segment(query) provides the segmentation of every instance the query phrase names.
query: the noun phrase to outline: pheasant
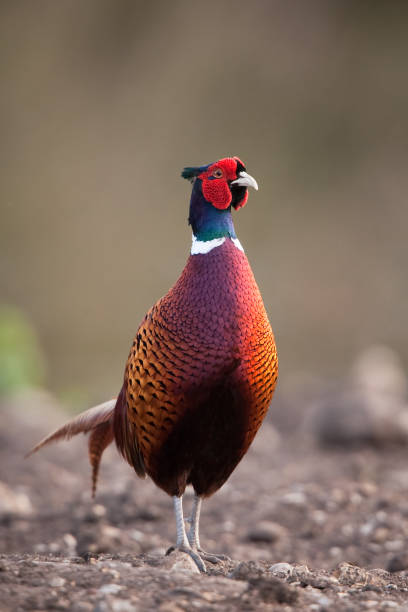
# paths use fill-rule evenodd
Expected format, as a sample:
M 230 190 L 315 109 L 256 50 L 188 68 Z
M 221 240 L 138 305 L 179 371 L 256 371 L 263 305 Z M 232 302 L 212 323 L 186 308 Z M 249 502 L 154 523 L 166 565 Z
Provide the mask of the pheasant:
M 199 544 L 199 522 L 202 499 L 210 496 L 223 485 L 249 448 L 267 412 L 277 380 L 278 362 L 274 338 L 259 290 L 242 246 L 235 233 L 231 211 L 245 206 L 248 196 L 248 187 L 259 188 L 237 156 L 199 167 L 186 167 L 181 174 L 193 184 L 188 220 L 193 230 L 191 253 L 179 280 L 148 312 L 137 330 L 126 365 L 123 384 L 118 397 L 86 411 L 41 441 L 30 454 L 51 442 L 81 433 L 89 433 L 89 457 L 93 472 L 92 483 L 95 492 L 101 455 L 114 439 L 121 454 L 140 477 L 150 476 L 157 486 L 173 497 L 177 536 L 176 547 L 190 555 L 201 571 L 205 571 L 205 561 L 217 562 L 217 558 L 204 552 Z M 195 490 L 188 532 L 183 518 L 182 496 L 189 483 Z

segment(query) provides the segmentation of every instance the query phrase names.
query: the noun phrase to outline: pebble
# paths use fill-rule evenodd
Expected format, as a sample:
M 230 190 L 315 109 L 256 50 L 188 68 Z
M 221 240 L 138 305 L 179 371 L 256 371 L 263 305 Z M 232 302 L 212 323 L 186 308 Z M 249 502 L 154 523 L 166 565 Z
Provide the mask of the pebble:
M 310 593 L 308 594 L 312 595 L 315 600 L 316 604 L 311 604 L 310 608 L 319 610 L 324 609 L 332 609 L 333 601 L 326 596 L 320 594 Z
M 363 584 L 367 582 L 367 572 L 361 568 L 357 566 L 345 562 L 340 564 L 335 571 L 335 575 L 340 583 L 346 585 Z
M 398 572 L 404 570 L 408 568 L 408 553 L 401 553 L 393 556 L 388 562 L 386 568 L 390 573 Z
M 103 505 L 99 504 L 94 504 L 92 507 L 91 511 L 94 517 L 97 518 L 101 518 L 105 516 L 106 514 L 106 509 Z
M 279 562 L 281 563 L 276 563 L 269 567 L 268 570 L 274 576 L 281 579 L 286 579 L 293 575 L 293 567 L 291 564 L 284 562 Z
M 382 510 L 381 511 L 377 511 L 375 517 L 376 515 L 376 518 L 379 523 L 383 523 L 387 522 L 388 516 L 386 512 Z
M 375 521 L 372 520 L 365 523 L 361 526 L 359 530 L 361 535 L 366 537 L 367 536 L 372 535 L 370 534 L 374 531 L 375 525 Z
M 141 531 L 136 529 L 132 529 L 129 533 L 130 537 L 137 542 L 141 542 L 145 539 L 145 535 L 144 532 Z
M 10 515 L 8 514 L 24 516 L 31 515 L 33 511 L 31 502 L 28 496 L 24 492 L 14 490 L 5 483 L 0 481 L 0 515 Z
M 287 529 L 277 523 L 270 521 L 261 521 L 258 525 L 250 530 L 247 535 L 247 539 L 253 542 L 258 542 L 273 543 L 285 537 L 287 533 Z
M 94 608 L 93 607 L 93 612 L 111 612 L 111 608 L 106 601 L 101 601 L 97 602 Z
M 122 535 L 122 531 L 118 528 L 114 526 L 110 525 L 103 525 L 101 529 L 101 534 L 103 538 L 104 536 L 107 540 L 120 541 Z
M 361 494 L 355 491 L 356 492 L 352 492 L 350 496 L 350 500 L 351 504 L 356 505 L 360 505 L 363 500 L 363 498 Z
M 283 504 L 295 506 L 304 506 L 307 501 L 306 495 L 301 491 L 292 491 L 294 492 L 289 492 L 282 496 L 280 500 Z
M 378 527 L 375 531 L 373 535 L 373 537 L 374 541 L 378 543 L 382 543 L 386 541 L 388 539 L 389 535 L 389 529 L 385 527 Z
M 222 530 L 223 528 L 223 532 L 230 532 L 228 533 L 234 532 L 236 528 L 236 524 L 234 521 L 230 520 L 227 520 L 223 523 Z
M 310 571 L 304 572 L 299 572 L 298 568 L 296 568 L 295 576 L 299 579 L 302 584 L 312 588 L 319 592 L 323 589 L 329 588 L 338 585 L 338 579 L 334 576 L 329 576 L 321 573 L 311 572 Z
M 133 603 L 131 601 L 122 599 L 114 599 L 111 603 L 111 608 L 113 612 L 133 612 L 137 609 Z
M 365 481 L 361 483 L 360 482 L 359 488 L 362 494 L 367 497 L 371 497 L 377 493 L 378 488 L 376 484 L 370 481 Z
M 324 525 L 327 521 L 327 513 L 321 510 L 316 510 L 312 512 L 311 517 L 314 522 L 318 525 Z
M 58 576 L 54 576 L 49 582 L 49 585 L 52 587 L 56 588 L 63 587 L 66 583 L 66 579 L 63 578 Z
M 246 580 L 262 576 L 264 570 L 263 569 L 262 565 L 255 561 L 241 561 L 235 568 L 227 577 L 237 580 Z
M 341 531 L 343 535 L 347 537 L 351 537 L 353 534 L 353 530 L 354 532 L 353 526 L 350 524 L 345 524 L 341 527 Z
M 103 567 L 101 570 L 102 573 L 109 574 L 110 578 L 113 579 L 119 580 L 120 578 L 120 574 L 117 570 L 107 567 Z
M 70 533 L 65 533 L 62 539 L 65 546 L 68 550 L 68 553 L 74 554 L 76 553 L 77 543 L 77 539 Z
M 193 574 L 199 574 L 200 572 L 196 564 L 190 556 L 186 553 L 176 550 L 170 554 L 163 557 L 161 561 L 161 566 L 169 571 L 174 572 L 179 572 Z
M 161 612 L 184 612 L 184 608 L 180 607 L 177 603 L 169 601 L 166 601 L 159 606 L 158 611 Z
M 307 565 L 296 565 L 294 568 L 294 572 L 296 576 L 300 579 L 302 579 L 302 577 L 307 576 L 311 573 Z
M 123 588 L 124 587 L 118 584 L 111 583 L 109 584 L 103 585 L 103 586 L 99 588 L 99 593 L 102 594 L 116 594 L 120 592 Z
M 385 543 L 385 548 L 390 552 L 397 552 L 405 549 L 406 547 L 406 543 L 402 540 L 390 540 Z

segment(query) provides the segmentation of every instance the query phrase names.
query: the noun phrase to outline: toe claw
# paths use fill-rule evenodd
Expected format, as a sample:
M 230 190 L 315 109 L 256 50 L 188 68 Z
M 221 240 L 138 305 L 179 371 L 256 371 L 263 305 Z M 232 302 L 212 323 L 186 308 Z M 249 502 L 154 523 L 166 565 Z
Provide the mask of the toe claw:
M 174 551 L 178 550 L 189 555 L 196 565 L 198 569 L 201 573 L 206 573 L 206 568 L 203 560 L 200 553 L 186 546 L 171 546 L 165 553 L 166 556 L 170 555 Z
M 205 565 L 201 556 L 198 552 L 193 550 L 193 549 L 185 547 L 180 547 L 179 550 L 188 554 L 192 559 L 194 561 L 200 572 L 205 573 L 206 573 L 206 569 Z
M 217 564 L 223 561 L 231 562 L 231 558 L 226 555 L 222 554 L 215 554 L 207 553 L 200 549 L 199 548 L 199 553 L 201 558 L 208 562 L 212 564 Z

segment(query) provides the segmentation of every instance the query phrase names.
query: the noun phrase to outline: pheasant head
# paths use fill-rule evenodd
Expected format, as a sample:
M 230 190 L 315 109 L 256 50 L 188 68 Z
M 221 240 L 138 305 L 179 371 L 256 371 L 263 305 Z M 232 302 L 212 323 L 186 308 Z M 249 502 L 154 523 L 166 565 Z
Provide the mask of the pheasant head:
M 231 208 L 238 209 L 246 204 L 248 197 L 248 187 L 252 187 L 257 190 L 258 186 L 254 178 L 248 174 L 242 161 L 237 157 L 224 158 L 214 163 L 198 167 L 188 167 L 183 170 L 182 177 L 191 180 L 194 184 L 190 204 L 189 223 L 192 227 L 193 233 L 197 240 L 206 241 L 224 237 L 236 238 L 231 215 Z

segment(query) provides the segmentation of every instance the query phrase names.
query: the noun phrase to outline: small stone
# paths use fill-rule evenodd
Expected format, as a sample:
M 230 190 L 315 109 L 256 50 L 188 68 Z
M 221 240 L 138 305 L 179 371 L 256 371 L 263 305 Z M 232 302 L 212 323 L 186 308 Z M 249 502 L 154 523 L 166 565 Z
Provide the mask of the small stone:
M 74 554 L 76 553 L 77 543 L 77 539 L 70 533 L 66 533 L 63 537 L 62 539 L 65 546 L 68 550 L 69 553 Z
M 263 573 L 263 568 L 260 564 L 255 561 L 243 561 L 238 564 L 235 568 L 227 577 L 237 580 L 246 580 L 261 577 Z
M 370 535 L 374 530 L 375 526 L 375 521 L 371 520 L 361 526 L 359 532 L 360 530 L 361 535 L 365 536 L 366 537 Z
M 293 575 L 293 566 L 285 562 L 280 563 L 276 563 L 268 568 L 272 575 L 278 578 L 282 579 L 286 579 Z
M 120 592 L 123 588 L 124 587 L 118 584 L 111 583 L 109 584 L 103 585 L 103 586 L 99 588 L 99 593 L 104 594 L 116 594 Z
M 361 494 L 365 496 L 366 497 L 370 497 L 376 494 L 378 489 L 376 484 L 370 481 L 361 482 L 359 487 Z
M 338 585 L 338 581 L 336 577 L 327 575 L 319 572 L 312 572 L 308 571 L 301 575 L 295 574 L 298 578 L 303 586 L 312 587 L 318 594 L 323 589 L 329 588 Z
M 352 493 L 351 492 L 350 499 L 351 504 L 356 505 L 360 505 L 363 499 L 362 495 L 356 491 Z
M 386 568 L 388 571 L 393 573 L 405 570 L 408 568 L 408 553 L 401 553 L 393 556 L 388 562 Z
M 39 543 L 34 545 L 34 551 L 41 554 L 46 552 L 47 548 L 46 544 L 42 543 Z
M 376 512 L 376 518 L 379 523 L 384 523 L 387 521 L 388 517 L 387 513 L 385 511 L 381 510 Z
M 111 612 L 111 608 L 106 601 L 101 601 L 97 602 L 94 608 L 93 607 L 93 612 Z
M 231 532 L 235 531 L 236 527 L 236 525 L 234 521 L 230 520 L 226 520 L 227 521 L 224 521 L 222 528 L 224 533 L 225 532 Z
M 120 579 L 120 575 L 119 571 L 116 570 L 108 567 L 103 567 L 105 568 L 102 568 L 101 572 L 108 574 L 111 579 L 118 580 Z
M 26 516 L 32 514 L 33 510 L 31 502 L 28 496 L 23 492 L 14 490 L 4 482 L 0 482 L 0 515 L 15 515 Z
M 318 525 L 324 525 L 327 521 L 327 513 L 321 510 L 316 510 L 312 512 L 311 517 L 314 522 Z
M 145 534 L 141 531 L 136 529 L 132 529 L 129 534 L 131 538 L 137 542 L 142 542 L 145 538 Z
M 351 537 L 353 534 L 353 530 L 354 532 L 353 526 L 347 523 L 341 527 L 341 531 L 343 535 L 347 537 Z
M 158 609 L 159 612 L 184 612 L 184 608 L 182 608 L 174 602 L 168 601 L 161 604 Z
M 121 530 L 118 528 L 111 525 L 103 525 L 101 531 L 102 537 L 104 537 L 107 539 L 111 540 L 120 541 L 122 534 Z
M 302 491 L 293 491 L 287 493 L 280 498 L 281 503 L 287 505 L 296 506 L 300 507 L 305 505 L 307 501 L 306 496 Z
M 57 576 L 55 576 L 49 581 L 49 585 L 52 587 L 57 588 L 63 587 L 65 585 L 66 581 L 64 578 Z
M 135 606 L 131 601 L 123 599 L 114 599 L 111 603 L 111 607 L 113 612 L 135 612 L 136 607 Z
M 293 574 L 300 582 L 304 582 L 305 578 L 309 577 L 311 573 L 309 569 L 306 565 L 297 565 L 293 566 Z
M 374 532 L 373 536 L 373 540 L 378 543 L 382 543 L 384 542 L 388 539 L 389 535 L 389 529 L 385 527 L 378 527 Z
M 397 552 L 405 549 L 406 545 L 404 541 L 402 540 L 390 540 L 386 542 L 385 543 L 385 548 L 390 552 Z
M 392 600 L 385 600 L 381 602 L 380 607 L 381 610 L 389 610 L 400 609 L 400 604 Z
M 325 607 L 333 605 L 332 604 L 332 600 L 327 597 L 328 596 L 322 595 L 319 597 L 318 597 L 317 601 L 320 605 Z
M 200 572 L 196 564 L 189 554 L 183 552 L 178 550 L 174 550 L 171 554 L 165 556 L 162 560 L 161 565 L 166 569 L 172 572 L 181 572 L 186 573 L 199 574 Z
M 327 609 L 331 610 L 333 602 L 326 595 L 322 595 L 319 591 L 314 590 L 312 591 L 308 591 L 308 595 L 313 597 L 313 598 L 316 603 L 311 605 L 310 608 L 318 610 Z
M 95 518 L 101 518 L 105 516 L 106 514 L 106 509 L 103 505 L 99 504 L 94 504 L 92 507 L 92 513 Z
M 273 543 L 280 539 L 285 537 L 288 531 L 282 526 L 277 523 L 270 521 L 261 521 L 258 525 L 249 531 L 247 535 L 248 540 L 254 542 L 258 542 Z
M 334 573 L 335 576 L 341 584 L 350 586 L 356 584 L 365 584 L 367 581 L 367 572 L 361 568 L 357 566 L 345 562 L 340 564 L 337 568 Z

